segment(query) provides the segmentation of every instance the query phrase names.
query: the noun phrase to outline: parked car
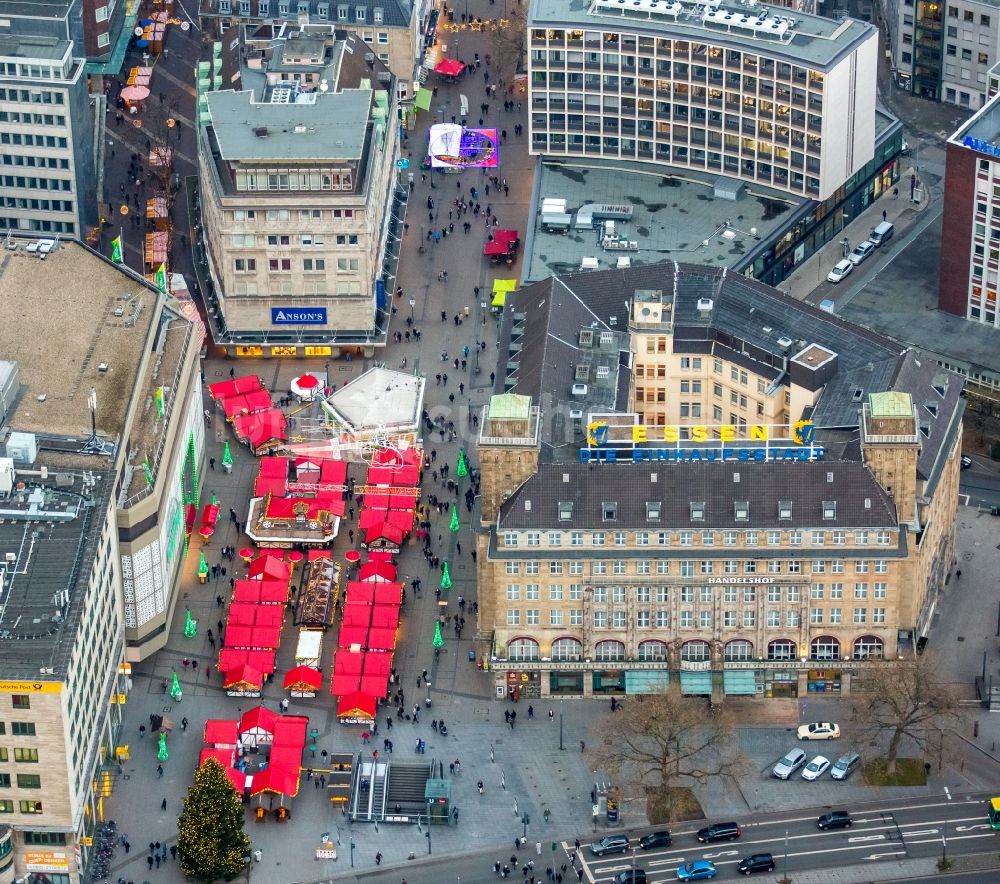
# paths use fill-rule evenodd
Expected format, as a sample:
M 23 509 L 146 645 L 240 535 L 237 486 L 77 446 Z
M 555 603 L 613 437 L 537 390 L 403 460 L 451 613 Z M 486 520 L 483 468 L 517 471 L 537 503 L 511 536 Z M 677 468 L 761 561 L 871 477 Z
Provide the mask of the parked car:
M 620 835 L 611 835 L 594 842 L 590 846 L 591 852 L 596 856 L 601 856 L 611 853 L 623 853 L 628 849 L 629 841 L 627 837 Z
M 772 872 L 775 868 L 775 863 L 772 854 L 768 853 L 760 853 L 751 855 L 741 860 L 737 869 L 740 873 L 748 876 L 758 872 Z
M 832 283 L 839 283 L 853 270 L 854 266 L 852 262 L 845 258 L 835 264 L 827 276 L 827 280 Z
M 696 860 L 682 865 L 677 869 L 677 879 L 684 881 L 689 881 L 713 879 L 717 875 L 717 871 L 713 863 L 707 860 Z
M 871 255 L 875 250 L 875 246 L 870 240 L 864 240 L 855 247 L 847 257 L 847 260 L 856 266 L 861 263 Z
M 647 834 L 640 839 L 639 844 L 640 848 L 646 850 L 658 847 L 665 847 L 671 845 L 671 835 L 667 829 Z
M 737 840 L 741 835 L 741 830 L 737 823 L 733 822 L 724 822 L 710 825 L 697 831 L 697 840 L 702 843 L 710 843 L 725 840 Z
M 823 740 L 836 739 L 840 737 L 840 729 L 838 724 L 827 722 L 820 722 L 798 726 L 797 735 L 800 740 Z
M 802 749 L 796 748 L 791 750 L 778 762 L 774 766 L 772 770 L 773 776 L 780 779 L 786 780 L 800 767 L 806 762 L 807 755 Z
M 830 768 L 830 760 L 822 755 L 816 755 L 802 771 L 801 775 L 804 780 L 813 781 L 817 779 Z
M 963 454 L 960 461 L 960 469 L 963 471 L 972 468 L 974 465 L 974 461 L 970 456 Z
M 860 753 L 852 751 L 840 757 L 834 764 L 831 770 L 831 777 L 836 780 L 842 780 L 847 779 L 860 764 L 861 758 Z
M 819 817 L 817 821 L 817 827 L 822 830 L 845 828 L 851 827 L 852 821 L 847 811 L 832 811 Z

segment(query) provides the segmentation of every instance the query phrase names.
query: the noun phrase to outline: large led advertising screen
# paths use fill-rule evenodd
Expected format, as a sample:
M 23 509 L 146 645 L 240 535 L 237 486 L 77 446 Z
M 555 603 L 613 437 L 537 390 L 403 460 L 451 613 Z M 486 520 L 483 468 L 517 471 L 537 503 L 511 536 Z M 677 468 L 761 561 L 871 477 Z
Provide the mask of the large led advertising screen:
M 496 129 L 488 128 L 466 128 L 457 124 L 439 124 L 431 127 L 429 133 L 428 153 L 432 168 L 495 168 L 499 166 L 498 143 L 498 134 Z

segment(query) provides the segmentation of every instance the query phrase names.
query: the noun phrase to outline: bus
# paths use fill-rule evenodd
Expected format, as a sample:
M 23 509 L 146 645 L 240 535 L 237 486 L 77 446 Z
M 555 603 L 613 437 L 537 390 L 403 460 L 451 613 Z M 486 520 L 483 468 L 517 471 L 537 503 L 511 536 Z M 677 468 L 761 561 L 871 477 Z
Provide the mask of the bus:
M 992 828 L 996 830 L 1000 830 L 1000 797 L 995 797 L 990 800 L 988 810 L 989 821 Z

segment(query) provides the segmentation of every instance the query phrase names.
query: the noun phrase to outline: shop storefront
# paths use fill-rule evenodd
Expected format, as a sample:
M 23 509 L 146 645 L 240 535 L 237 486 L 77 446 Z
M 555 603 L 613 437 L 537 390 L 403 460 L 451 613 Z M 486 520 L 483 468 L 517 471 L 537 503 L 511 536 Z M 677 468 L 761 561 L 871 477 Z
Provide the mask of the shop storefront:
M 699 671 L 681 671 L 680 678 L 681 693 L 687 695 L 712 696 L 712 672 L 709 670 L 701 670 Z
M 624 670 L 594 670 L 592 680 L 593 694 L 598 694 L 605 693 L 609 694 L 614 693 L 624 693 L 626 681 Z
M 537 671 L 518 672 L 510 671 L 507 674 L 507 695 L 515 701 L 522 699 L 535 699 L 541 697 L 541 673 Z
M 764 695 L 769 698 L 796 698 L 798 694 L 798 674 L 794 671 L 775 671 L 767 673 L 764 683 Z
M 625 693 L 629 695 L 664 693 L 668 690 L 670 678 L 669 670 L 642 670 L 636 671 L 630 670 L 625 673 Z
M 809 669 L 808 674 L 807 688 L 809 694 L 816 693 L 839 694 L 841 690 L 841 671 L 833 669 Z
M 753 696 L 758 692 L 757 687 L 760 680 L 760 673 L 754 670 L 734 670 L 726 669 L 723 674 L 723 683 L 724 691 L 727 696 Z
M 551 695 L 584 695 L 584 679 L 585 673 L 581 671 L 575 672 L 566 672 L 554 671 L 549 673 L 549 689 Z

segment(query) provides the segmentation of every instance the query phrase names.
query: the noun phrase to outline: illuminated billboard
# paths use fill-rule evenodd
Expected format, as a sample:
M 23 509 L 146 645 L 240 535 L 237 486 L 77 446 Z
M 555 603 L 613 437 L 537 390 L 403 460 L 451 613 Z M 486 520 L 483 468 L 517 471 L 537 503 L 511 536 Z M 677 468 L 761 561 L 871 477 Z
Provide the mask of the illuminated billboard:
M 428 153 L 432 168 L 448 168 L 452 169 L 473 168 L 498 168 L 498 134 L 496 129 L 466 128 L 458 124 L 439 124 L 430 127 Z

